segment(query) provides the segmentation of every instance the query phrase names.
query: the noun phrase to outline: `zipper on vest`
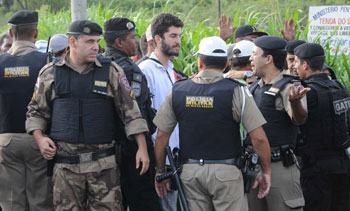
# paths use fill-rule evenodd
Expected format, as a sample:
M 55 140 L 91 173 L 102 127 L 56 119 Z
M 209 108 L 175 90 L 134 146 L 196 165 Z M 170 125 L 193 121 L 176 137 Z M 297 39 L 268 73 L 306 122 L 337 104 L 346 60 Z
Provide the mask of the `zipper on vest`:
M 84 136 L 83 121 L 83 105 L 82 100 L 79 99 L 78 103 L 79 101 L 79 138 L 78 143 L 84 143 Z

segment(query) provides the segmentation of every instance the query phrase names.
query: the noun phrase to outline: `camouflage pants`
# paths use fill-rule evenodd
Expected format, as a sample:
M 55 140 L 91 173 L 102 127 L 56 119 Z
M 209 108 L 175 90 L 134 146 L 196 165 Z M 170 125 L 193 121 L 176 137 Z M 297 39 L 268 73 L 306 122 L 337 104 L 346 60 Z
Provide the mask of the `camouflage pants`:
M 122 203 L 122 199 L 120 185 L 120 176 L 119 169 L 114 168 L 110 169 L 106 169 L 99 172 L 87 173 L 76 173 L 68 169 L 59 167 L 56 164 L 54 171 L 53 178 L 52 178 L 54 186 L 53 197 L 55 211 L 82 211 L 86 210 L 93 211 L 123 211 Z

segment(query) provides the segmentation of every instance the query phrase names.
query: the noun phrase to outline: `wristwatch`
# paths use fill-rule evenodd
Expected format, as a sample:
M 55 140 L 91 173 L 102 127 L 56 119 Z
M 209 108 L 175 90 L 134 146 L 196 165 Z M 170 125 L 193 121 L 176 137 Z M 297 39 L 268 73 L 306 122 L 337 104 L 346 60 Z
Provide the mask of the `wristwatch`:
M 253 77 L 253 72 L 249 70 L 250 71 L 245 71 L 244 78 L 242 79 L 247 80 L 245 79 L 249 78 Z

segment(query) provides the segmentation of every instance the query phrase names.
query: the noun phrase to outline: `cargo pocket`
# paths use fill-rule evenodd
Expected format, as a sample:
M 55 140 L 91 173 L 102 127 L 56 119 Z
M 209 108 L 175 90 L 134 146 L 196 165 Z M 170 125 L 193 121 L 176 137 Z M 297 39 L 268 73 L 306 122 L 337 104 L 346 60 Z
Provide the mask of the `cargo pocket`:
M 295 166 L 292 170 L 291 175 L 292 177 L 289 184 L 286 184 L 287 188 L 286 186 L 281 192 L 282 196 L 283 199 L 285 204 L 292 209 L 296 209 L 301 208 L 305 205 L 305 201 L 303 196 L 301 187 L 300 182 L 300 173 L 299 171 Z
M 230 165 L 226 165 L 222 164 L 224 165 L 217 165 L 215 169 L 215 176 L 217 180 L 217 186 L 216 184 L 217 189 L 216 191 L 217 195 L 219 195 L 225 198 L 229 198 L 234 199 L 238 197 L 238 199 L 242 193 L 243 195 L 243 181 L 242 177 L 241 172 L 239 169 L 234 166 Z
M 295 198 L 297 199 L 286 200 L 284 201 L 286 205 L 292 209 L 295 209 L 302 208 L 305 204 L 304 198 Z
M 239 169 L 232 165 L 226 165 L 222 164 L 224 165 L 216 166 L 215 173 L 215 175 L 218 180 L 222 182 L 233 181 L 233 180 L 237 180 L 238 178 L 241 174 Z
M 195 169 L 194 169 L 192 164 L 184 164 L 183 167 L 182 174 L 181 172 L 180 177 L 182 184 L 182 186 L 186 196 L 187 200 L 191 199 L 195 199 L 198 198 L 198 194 L 197 191 L 194 190 L 196 185 L 194 177 L 195 173 Z
M 11 141 L 11 137 L 1 137 L 0 140 L 0 163 L 4 161 L 4 155 L 3 150 L 9 145 Z
M 189 181 L 193 179 L 194 175 L 195 172 L 193 168 L 191 168 L 191 164 L 187 165 L 183 165 L 182 173 L 180 174 L 180 178 L 184 184 L 187 181 Z

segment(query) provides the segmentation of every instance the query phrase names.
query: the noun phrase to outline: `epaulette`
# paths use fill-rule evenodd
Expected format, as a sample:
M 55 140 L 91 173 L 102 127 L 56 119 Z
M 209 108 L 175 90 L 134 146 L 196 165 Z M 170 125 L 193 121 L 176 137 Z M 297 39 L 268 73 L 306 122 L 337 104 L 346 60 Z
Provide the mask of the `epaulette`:
M 40 76 L 45 72 L 51 68 L 53 68 L 55 64 L 53 63 L 55 62 L 51 62 L 42 67 L 40 71 L 39 72 L 39 76 Z
M 290 83 L 299 82 L 301 81 L 300 77 L 295 75 L 287 74 L 283 74 L 283 78 L 290 78 L 290 80 L 291 78 Z
M 233 78 L 224 78 L 228 80 L 236 83 L 240 86 L 246 86 L 246 85 L 239 81 Z
M 175 84 L 178 83 L 188 80 L 190 78 L 184 78 L 177 80 L 175 83 Z

